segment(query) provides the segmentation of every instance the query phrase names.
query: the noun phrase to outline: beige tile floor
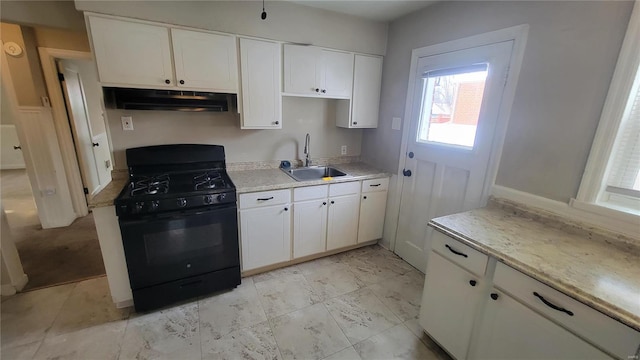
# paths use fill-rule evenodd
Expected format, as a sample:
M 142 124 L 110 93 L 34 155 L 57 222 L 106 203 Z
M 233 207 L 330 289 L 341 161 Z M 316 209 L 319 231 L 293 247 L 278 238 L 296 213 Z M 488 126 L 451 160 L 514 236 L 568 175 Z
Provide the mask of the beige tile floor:
M 447 355 L 423 334 L 417 321 L 424 276 L 392 253 L 378 246 L 372 246 L 246 278 L 236 289 L 144 314 L 137 314 L 130 309 L 116 309 L 111 302 L 106 277 L 38 290 L 3 299 L 1 306 L 1 358 L 7 359 L 448 359 Z

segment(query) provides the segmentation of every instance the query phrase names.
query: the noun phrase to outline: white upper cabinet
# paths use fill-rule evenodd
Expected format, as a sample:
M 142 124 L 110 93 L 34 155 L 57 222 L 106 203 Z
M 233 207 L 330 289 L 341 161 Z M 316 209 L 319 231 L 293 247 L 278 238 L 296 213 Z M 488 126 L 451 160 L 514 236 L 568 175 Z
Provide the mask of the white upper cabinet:
M 236 40 L 235 36 L 200 32 L 178 29 L 171 29 L 177 86 L 187 88 L 194 88 L 212 90 L 218 92 L 237 93 L 238 87 L 238 66 Z
M 107 86 L 188 89 L 216 92 L 238 93 L 238 69 L 236 36 L 172 28 L 165 26 L 93 16 L 89 16 L 90 30 L 100 78 L 101 84 Z
M 316 47 L 284 44 L 284 93 L 291 95 L 331 98 L 351 98 L 353 71 L 353 54 L 317 48 Z
M 100 17 L 89 16 L 89 21 L 91 34 L 100 80 L 105 85 L 124 85 L 145 86 L 155 88 L 175 87 L 171 54 L 169 29 L 165 27 Z
M 282 105 L 281 90 L 281 47 L 280 43 L 250 39 L 240 38 L 242 101 L 242 129 L 278 129 L 282 128 L 281 109 Z
M 382 75 L 382 57 L 362 55 L 356 54 L 353 76 L 353 92 L 350 109 L 345 108 L 344 113 L 337 117 L 337 126 L 349 128 L 377 128 Z

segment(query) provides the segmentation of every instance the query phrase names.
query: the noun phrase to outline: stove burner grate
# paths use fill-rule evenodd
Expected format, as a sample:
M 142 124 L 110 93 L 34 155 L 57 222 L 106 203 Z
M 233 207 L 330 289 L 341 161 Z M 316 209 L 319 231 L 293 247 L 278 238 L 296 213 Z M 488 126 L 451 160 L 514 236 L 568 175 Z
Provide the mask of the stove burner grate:
M 194 189 L 195 190 L 208 189 L 212 189 L 220 187 L 224 187 L 224 181 L 221 174 L 216 171 L 209 171 L 202 174 L 193 177 Z
M 166 174 L 140 178 L 132 182 L 132 187 L 130 193 L 131 196 L 140 195 L 166 194 L 169 190 L 170 177 Z

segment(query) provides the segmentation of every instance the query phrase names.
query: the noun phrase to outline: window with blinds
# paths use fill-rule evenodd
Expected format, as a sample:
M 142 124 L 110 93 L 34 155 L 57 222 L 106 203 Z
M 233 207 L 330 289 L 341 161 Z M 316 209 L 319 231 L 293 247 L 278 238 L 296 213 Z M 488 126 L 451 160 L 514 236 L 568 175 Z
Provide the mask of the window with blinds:
M 637 71 L 634 83 L 625 108 L 609 164 L 610 168 L 602 198 L 602 201 L 608 201 L 621 202 L 621 205 L 631 205 L 628 200 L 640 200 L 640 82 L 640 71 Z

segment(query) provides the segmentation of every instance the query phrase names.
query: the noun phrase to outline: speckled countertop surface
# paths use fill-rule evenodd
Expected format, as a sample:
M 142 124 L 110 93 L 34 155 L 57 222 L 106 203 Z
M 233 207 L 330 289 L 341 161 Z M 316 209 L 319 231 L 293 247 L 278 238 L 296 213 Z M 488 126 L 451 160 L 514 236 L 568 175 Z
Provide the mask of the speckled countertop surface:
M 390 174 L 364 163 L 359 162 L 355 163 L 340 164 L 332 166 L 348 174 L 350 176 L 337 177 L 330 181 L 319 180 L 311 181 L 297 181 L 287 175 L 281 169 L 263 169 L 257 170 L 227 171 L 235 185 L 237 193 L 243 193 L 272 190 L 293 188 L 298 187 L 331 183 L 335 183 L 377 178 L 390 176 Z
M 634 241 L 569 222 L 562 222 L 557 218 L 536 214 L 526 209 L 515 207 L 507 203 L 493 202 L 488 207 L 433 219 L 429 225 L 498 260 L 568 295 L 633 328 L 640 331 L 640 245 Z
M 369 165 L 359 162 L 334 165 L 335 167 L 350 175 L 344 177 L 336 178 L 330 181 L 322 181 L 324 180 L 298 182 L 287 175 L 279 169 L 267 169 L 249 170 L 227 171 L 235 185 L 237 193 L 242 193 L 290 188 L 313 185 L 343 182 L 384 177 L 391 176 L 389 174 Z M 126 171 L 121 171 L 112 175 L 114 180 L 95 196 L 88 201 L 89 208 L 103 207 L 113 205 L 115 199 L 119 194 L 127 182 Z

